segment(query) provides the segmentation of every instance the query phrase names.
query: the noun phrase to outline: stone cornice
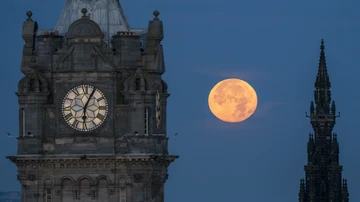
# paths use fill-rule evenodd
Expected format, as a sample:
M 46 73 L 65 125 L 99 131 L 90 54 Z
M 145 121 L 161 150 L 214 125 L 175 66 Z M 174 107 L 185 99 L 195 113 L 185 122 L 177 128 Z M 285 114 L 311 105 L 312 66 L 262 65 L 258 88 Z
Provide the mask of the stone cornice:
M 102 163 L 123 163 L 127 164 L 140 163 L 152 163 L 163 164 L 167 166 L 172 162 L 180 156 L 172 155 L 155 155 L 157 154 L 151 155 L 152 154 L 146 155 L 90 155 L 79 154 L 77 155 L 27 155 L 7 156 L 8 159 L 17 165 L 24 164 L 36 164 L 71 163 L 93 163 L 97 162 Z

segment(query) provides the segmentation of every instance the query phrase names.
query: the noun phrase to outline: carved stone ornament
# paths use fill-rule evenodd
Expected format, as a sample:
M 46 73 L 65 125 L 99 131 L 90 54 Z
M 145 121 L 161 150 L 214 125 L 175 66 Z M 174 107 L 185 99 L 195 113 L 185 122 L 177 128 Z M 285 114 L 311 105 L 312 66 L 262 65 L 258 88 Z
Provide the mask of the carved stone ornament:
M 161 119 L 161 99 L 159 91 L 157 91 L 156 96 L 156 111 L 155 109 L 156 113 L 156 125 L 158 130 L 160 129 Z
M 33 181 L 35 180 L 36 176 L 34 174 L 30 174 L 29 176 L 28 174 L 28 180 Z
M 80 24 L 79 24 L 75 27 L 73 29 L 73 34 L 76 35 L 92 35 L 96 34 L 96 30 L 94 29 L 90 23 L 82 23 Z
M 124 90 L 126 91 L 139 90 L 143 91 L 145 90 L 149 90 L 152 84 L 151 83 L 147 75 L 139 68 L 137 68 L 135 72 L 130 75 L 126 79 L 124 83 Z
M 142 178 L 142 177 L 141 173 L 135 173 L 134 176 L 134 182 L 137 183 L 141 182 Z
M 98 24 L 97 24 L 89 18 L 85 16 L 84 15 L 81 19 L 77 20 L 72 24 L 71 24 L 67 33 L 66 36 L 68 39 L 75 38 L 89 37 L 94 38 L 103 38 L 104 36 Z

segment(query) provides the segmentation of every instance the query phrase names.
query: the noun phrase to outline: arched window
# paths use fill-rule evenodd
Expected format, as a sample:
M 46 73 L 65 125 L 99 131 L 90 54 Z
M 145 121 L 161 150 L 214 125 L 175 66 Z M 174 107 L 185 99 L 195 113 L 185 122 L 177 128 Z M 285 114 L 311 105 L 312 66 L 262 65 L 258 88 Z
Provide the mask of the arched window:
M 44 193 L 45 198 L 45 202 L 53 202 L 53 184 L 51 179 L 46 179 L 44 182 L 44 187 L 45 195 Z
M 90 201 L 94 198 L 94 194 L 91 189 L 91 184 L 89 180 L 85 178 L 80 181 L 80 200 L 83 201 Z
M 127 195 L 126 180 L 125 178 L 121 178 L 119 181 L 119 190 L 120 188 L 119 192 L 120 202 L 126 202 Z
M 140 78 L 136 78 L 135 81 L 135 90 L 141 90 L 141 82 Z
M 98 180 L 98 185 L 97 183 L 98 189 L 98 201 L 109 201 L 109 193 L 108 180 L 104 178 L 102 178 Z
M 63 179 L 65 180 L 62 180 L 61 184 L 62 196 L 61 194 L 62 200 L 60 201 L 65 202 L 70 202 L 74 201 L 73 192 L 74 184 L 72 180 L 68 179 Z

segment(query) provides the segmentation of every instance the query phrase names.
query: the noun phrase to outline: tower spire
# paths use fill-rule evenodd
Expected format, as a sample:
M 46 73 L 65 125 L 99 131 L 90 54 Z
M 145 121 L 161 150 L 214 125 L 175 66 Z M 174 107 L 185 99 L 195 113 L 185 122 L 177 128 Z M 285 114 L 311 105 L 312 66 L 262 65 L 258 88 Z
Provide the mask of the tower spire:
M 124 31 L 129 31 L 130 29 L 128 22 L 120 3 L 119 0 L 89 0 L 85 1 L 81 0 L 66 0 L 66 3 L 59 18 L 55 28 L 59 33 L 61 35 L 65 34 L 68 30 L 70 25 L 76 20 L 80 19 L 83 15 L 81 11 L 83 8 L 87 9 L 86 15 L 92 20 L 96 22 L 100 27 L 105 36 L 106 41 L 110 40 L 112 36 L 117 34 L 117 32 Z
M 336 109 L 334 101 L 331 102 L 331 94 L 330 89 L 331 85 L 327 71 L 325 56 L 325 49 L 324 42 L 322 39 L 320 49 L 320 56 L 317 76 L 316 78 L 314 95 L 315 101 L 310 103 L 310 121 L 313 128 L 314 136 L 311 132 L 307 146 L 308 162 L 305 166 L 306 177 L 305 182 L 300 182 L 299 198 L 299 202 L 318 202 L 322 201 L 331 202 L 347 202 L 347 192 L 346 181 L 341 188 L 341 177 L 342 167 L 339 163 L 339 146 L 336 135 L 332 131 L 335 124 L 336 114 Z
M 325 51 L 324 40 L 321 41 L 320 52 L 320 56 L 318 70 L 317 76 L 315 84 L 315 88 L 314 95 L 316 107 L 316 113 L 319 114 L 329 114 L 330 112 L 331 92 L 330 90 L 331 86 L 330 80 L 328 75 L 327 70 L 325 55 Z

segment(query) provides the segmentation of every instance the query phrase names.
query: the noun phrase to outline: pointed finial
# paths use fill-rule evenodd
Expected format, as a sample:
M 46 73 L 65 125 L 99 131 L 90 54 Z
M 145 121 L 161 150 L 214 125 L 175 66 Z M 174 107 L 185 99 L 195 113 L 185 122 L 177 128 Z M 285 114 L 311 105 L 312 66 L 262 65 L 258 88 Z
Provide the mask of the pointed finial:
M 32 21 L 32 18 L 31 18 L 33 14 L 31 11 L 28 11 L 26 14 L 28 17 L 27 21 Z
M 331 110 L 331 112 L 334 116 L 336 112 L 336 110 L 335 101 L 332 101 Z
M 337 140 L 337 133 L 333 133 L 333 139 L 336 140 Z
M 87 10 L 88 9 L 84 8 L 80 11 L 83 13 L 83 16 L 86 16 L 87 12 Z
M 156 17 L 154 18 L 158 18 L 158 17 L 160 13 L 158 10 L 155 10 L 153 13 L 153 15 Z
M 318 71 L 315 83 L 315 90 L 314 95 L 316 107 L 316 113 L 330 114 L 331 112 L 330 106 L 331 102 L 331 90 L 330 92 L 331 85 L 326 65 L 324 40 L 322 38 L 320 49 L 321 49 L 320 54 L 319 62 Z

